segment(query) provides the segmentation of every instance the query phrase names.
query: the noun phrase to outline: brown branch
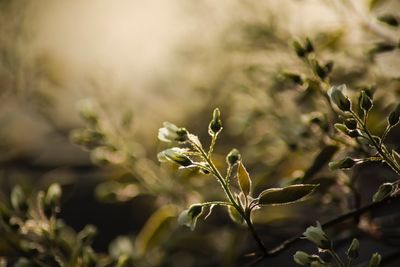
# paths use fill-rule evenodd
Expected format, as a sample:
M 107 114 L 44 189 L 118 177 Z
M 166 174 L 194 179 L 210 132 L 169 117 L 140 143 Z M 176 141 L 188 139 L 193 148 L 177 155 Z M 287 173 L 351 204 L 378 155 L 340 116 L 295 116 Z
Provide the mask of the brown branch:
M 357 217 L 369 211 L 372 211 L 380 208 L 386 205 L 386 204 L 390 204 L 394 202 L 399 202 L 400 198 L 396 197 L 389 197 L 379 202 L 374 202 L 364 206 L 358 209 L 353 210 L 338 217 L 332 219 L 322 224 L 322 228 L 329 228 L 345 221 L 352 218 Z M 301 240 L 302 233 L 286 240 L 279 245 L 272 249 L 268 251 L 265 257 L 272 257 L 277 255 L 292 247 L 295 243 Z

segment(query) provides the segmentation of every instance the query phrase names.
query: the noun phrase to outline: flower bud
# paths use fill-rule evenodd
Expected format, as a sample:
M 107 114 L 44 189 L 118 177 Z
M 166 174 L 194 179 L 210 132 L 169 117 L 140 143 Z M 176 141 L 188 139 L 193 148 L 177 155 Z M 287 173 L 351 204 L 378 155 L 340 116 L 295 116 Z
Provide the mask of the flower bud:
M 222 122 L 220 116 L 220 112 L 218 108 L 215 108 L 213 112 L 213 117 L 209 125 L 209 129 L 208 131 L 211 136 L 212 136 L 219 133 L 222 129 Z
M 361 93 L 359 100 L 359 105 L 362 110 L 366 113 L 372 108 L 373 104 L 372 100 L 365 91 L 366 90 L 362 90 Z
M 303 238 L 308 240 L 314 243 L 319 248 L 323 250 L 330 249 L 331 249 L 332 245 L 331 242 L 323 230 L 319 222 L 317 220 L 317 225 L 316 227 L 312 226 L 308 227 L 304 233 L 303 234 Z
M 357 127 L 357 123 L 355 119 L 351 118 L 347 119 L 344 122 L 344 123 L 348 129 L 353 130 L 355 130 Z
M 21 187 L 18 185 L 17 185 L 12 190 L 10 198 L 12 206 L 15 210 L 20 212 L 23 213 L 27 212 L 28 208 L 28 205 L 27 198 Z
M 238 150 L 235 148 L 236 149 L 232 149 L 229 153 L 226 158 L 227 163 L 231 166 L 235 164 L 240 160 L 241 156 Z
M 330 89 L 328 93 L 331 100 L 339 109 L 345 112 L 351 110 L 351 102 L 348 97 L 345 96 L 342 91 L 346 89 L 346 85 L 342 85 L 338 86 L 335 86 Z
M 307 265 L 311 263 L 312 262 L 311 257 L 312 256 L 303 251 L 297 251 L 293 257 L 295 262 L 300 265 Z
M 304 58 L 307 54 L 307 52 L 298 41 L 294 41 L 293 43 L 293 47 L 295 52 L 299 58 Z
M 175 147 L 173 148 L 164 150 L 158 154 L 158 159 L 160 162 L 171 161 L 176 163 L 184 167 L 190 166 L 193 163 L 189 157 L 184 154 L 187 150 Z
M 200 204 L 195 204 L 191 206 L 190 205 L 189 209 L 185 210 L 179 215 L 178 219 L 178 223 L 182 225 L 184 225 L 190 227 L 192 231 L 194 230 L 198 217 L 202 214 L 203 210 L 203 206 Z
M 388 123 L 390 127 L 391 125 L 391 127 L 395 125 L 399 122 L 400 118 L 400 104 L 397 104 L 397 106 L 395 108 L 390 114 L 388 118 Z
M 164 122 L 163 125 L 164 127 L 159 129 L 159 131 L 158 136 L 159 140 L 166 142 L 173 142 L 175 141 L 180 142 L 184 142 L 188 140 L 188 131 L 184 128 L 180 128 L 173 124 L 168 122 Z

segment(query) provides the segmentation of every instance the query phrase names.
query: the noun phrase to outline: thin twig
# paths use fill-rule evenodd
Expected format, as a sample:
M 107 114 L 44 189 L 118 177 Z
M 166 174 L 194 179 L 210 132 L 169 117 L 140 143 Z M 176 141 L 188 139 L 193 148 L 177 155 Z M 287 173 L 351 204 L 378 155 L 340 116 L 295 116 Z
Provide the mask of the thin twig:
M 329 228 L 347 220 L 351 218 L 359 216 L 369 211 L 372 211 L 391 203 L 393 201 L 399 201 L 400 198 L 396 197 L 389 197 L 379 202 L 374 202 L 364 206 L 358 209 L 353 210 L 342 215 L 338 217 L 332 219 L 322 224 L 322 228 Z M 286 240 L 279 245 L 272 249 L 268 251 L 265 257 L 272 257 L 277 255 L 290 248 L 297 242 L 301 240 L 302 234 L 299 234 L 295 236 Z

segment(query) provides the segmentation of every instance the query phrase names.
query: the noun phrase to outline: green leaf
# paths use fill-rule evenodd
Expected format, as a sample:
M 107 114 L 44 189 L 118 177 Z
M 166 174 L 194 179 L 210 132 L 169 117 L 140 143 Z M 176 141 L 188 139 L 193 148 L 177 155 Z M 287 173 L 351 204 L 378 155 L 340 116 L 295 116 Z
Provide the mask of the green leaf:
M 400 118 L 400 104 L 397 104 L 394 110 L 389 114 L 388 121 L 389 126 L 392 127 L 396 125 L 399 122 Z
M 392 153 L 392 157 L 397 161 L 395 162 L 400 163 L 400 155 L 394 150 L 392 150 L 391 155 Z
M 378 17 L 379 22 L 380 21 L 386 23 L 386 24 L 394 27 L 398 27 L 400 24 L 400 18 L 396 16 L 389 14 L 385 14 Z
M 356 259 L 359 255 L 359 242 L 355 237 L 352 241 L 352 242 L 346 253 L 349 258 L 352 259 Z
M 188 151 L 185 149 L 175 147 L 173 148 L 167 149 L 157 154 L 159 162 L 163 162 L 170 161 L 176 163 L 184 167 L 188 167 L 189 166 L 193 163 L 190 158 L 184 154 Z
M 228 213 L 233 222 L 240 224 L 242 224 L 244 221 L 243 217 L 240 214 L 236 209 L 236 208 L 232 206 L 228 206 L 227 209 L 228 207 Z
M 135 240 L 135 246 L 139 253 L 142 255 L 147 252 L 150 251 L 159 245 L 161 241 L 166 239 L 171 232 L 170 223 L 174 217 L 176 219 L 176 208 L 170 205 L 166 205 L 156 210 L 149 218 L 146 222 L 137 236 Z
M 182 225 L 188 226 L 193 231 L 195 228 L 198 217 L 202 214 L 203 210 L 203 205 L 199 204 L 194 204 L 186 210 L 182 211 L 178 218 L 178 223 Z
M 373 196 L 373 202 L 377 202 L 381 201 L 392 194 L 395 189 L 394 185 L 391 183 L 385 183 L 381 185 L 378 190 Z
M 359 105 L 362 110 L 366 113 L 368 113 L 371 108 L 372 108 L 373 104 L 372 100 L 363 89 L 359 98 Z
M 333 86 L 328 92 L 328 94 L 332 102 L 333 103 L 341 110 L 345 112 L 351 110 L 351 102 L 349 98 L 343 94 L 343 90 L 344 92 L 346 89 L 346 85 L 342 84 L 344 85 L 337 86 Z
M 54 208 L 58 205 L 62 194 L 62 190 L 60 185 L 58 183 L 54 183 L 48 188 L 45 199 L 45 204 L 52 208 Z
M 238 167 L 237 174 L 238 183 L 242 192 L 243 192 L 245 196 L 249 195 L 251 190 L 251 180 L 249 175 L 242 162 L 240 162 Z
M 331 162 L 330 161 L 329 166 L 332 170 L 343 169 L 348 169 L 352 167 L 356 164 L 358 163 L 358 161 L 353 159 L 349 157 L 347 157 L 343 159 L 338 161 Z
M 374 253 L 371 257 L 371 258 L 368 264 L 368 267 L 379 267 L 380 265 L 381 259 L 381 255 L 378 253 Z
M 390 43 L 380 42 L 378 43 L 376 43 L 373 48 L 370 49 L 368 53 L 372 56 L 376 54 L 389 52 L 394 50 L 395 48 L 396 50 L 396 45 Z
M 28 210 L 28 205 L 26 196 L 21 187 L 21 186 L 18 185 L 13 188 L 13 189 L 10 197 L 12 206 L 16 211 L 25 212 Z
M 261 205 L 279 205 L 288 204 L 301 201 L 311 194 L 318 186 L 313 184 L 300 184 L 296 185 L 292 185 L 287 187 L 281 188 L 271 188 L 261 192 L 258 198 L 259 199 L 258 204 Z
M 301 265 L 305 266 L 310 264 L 312 262 L 311 255 L 308 254 L 303 251 L 297 251 L 293 257 L 295 262 L 300 265 Z

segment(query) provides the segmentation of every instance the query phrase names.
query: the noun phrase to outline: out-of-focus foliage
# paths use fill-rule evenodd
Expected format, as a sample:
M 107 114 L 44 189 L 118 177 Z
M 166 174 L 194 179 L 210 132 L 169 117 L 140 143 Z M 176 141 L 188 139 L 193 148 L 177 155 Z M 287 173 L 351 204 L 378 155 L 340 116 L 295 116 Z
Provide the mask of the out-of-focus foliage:
M 380 262 L 390 265 L 398 248 L 398 215 L 393 207 L 381 212 L 359 213 L 331 230 L 335 249 L 320 256 L 307 254 L 306 242 L 300 242 L 296 250 L 275 247 L 287 238 L 297 235 L 316 220 L 323 222 L 364 206 L 381 207 L 397 198 L 398 190 L 398 115 L 400 52 L 399 4 L 397 0 L 363 1 L 306 0 L 254 1 L 156 1 L 136 5 L 127 0 L 111 2 L 2 0 L 0 4 L 0 139 L 2 235 L 0 246 L 0 266 L 65 266 L 241 266 L 257 260 L 259 265 L 293 266 L 293 253 L 295 262 L 321 266 L 331 261 L 328 256 L 349 260 L 356 264 L 367 263 L 372 252 L 389 252 L 372 255 L 370 266 L 378 266 Z M 51 203 L 50 191 L 39 191 L 56 180 L 67 192 L 62 199 L 66 211 L 42 207 L 42 201 Z M 192 147 L 170 149 L 170 145 L 186 141 L 184 133 L 197 133 L 198 139 L 191 136 L 192 143 L 212 137 L 208 155 L 198 162 L 200 152 Z M 233 188 L 228 202 L 211 202 L 221 199 L 221 187 L 209 173 L 216 175 L 226 165 L 228 177 L 237 172 L 238 180 L 221 184 Z M 242 223 L 246 220 L 250 222 L 267 253 L 260 258 L 256 244 Z M 298 190 L 303 185 L 320 185 L 305 202 L 281 206 L 270 205 L 256 210 L 262 204 L 279 204 L 298 200 L 314 189 Z M 94 240 L 83 241 L 82 224 L 98 224 L 98 234 Z M 187 129 L 165 124 L 158 137 L 163 143 L 157 141 L 157 130 L 163 121 L 173 121 Z M 350 242 L 356 236 L 365 254 L 355 257 L 357 242 Z M 100 212 L 88 221 L 82 215 L 93 209 Z M 113 210 L 124 211 L 122 217 L 113 218 Z M 83 192 L 84 199 L 76 199 L 76 192 Z M 179 225 L 183 224 L 197 229 L 193 232 Z M 159 165 L 156 156 L 161 151 L 159 159 L 168 161 Z M 214 113 L 210 123 L 209 117 L 215 107 L 220 107 Z

